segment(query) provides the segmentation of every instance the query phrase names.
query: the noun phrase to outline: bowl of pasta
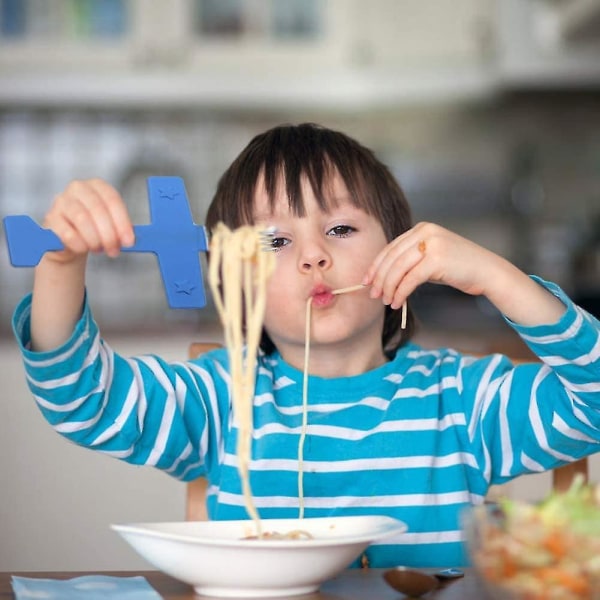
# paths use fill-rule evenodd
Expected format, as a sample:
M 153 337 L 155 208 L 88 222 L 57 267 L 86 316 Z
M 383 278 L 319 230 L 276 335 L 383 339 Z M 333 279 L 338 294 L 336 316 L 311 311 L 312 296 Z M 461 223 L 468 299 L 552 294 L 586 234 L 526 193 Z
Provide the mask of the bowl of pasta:
M 154 567 L 193 586 L 197 594 L 216 597 L 287 597 L 316 591 L 321 584 L 339 574 L 371 544 L 403 534 L 407 528 L 404 523 L 386 516 L 347 516 L 294 519 L 261 519 L 261 535 L 256 534 L 255 523 L 251 520 L 227 521 L 196 521 L 111 525 L 114 530 Z
M 467 514 L 465 520 L 466 536 L 472 563 L 491 598 L 507 600 L 547 600 L 568 598 L 572 600 L 600 600 L 600 486 L 587 485 L 580 480 L 564 493 L 554 492 L 538 505 L 507 499 L 500 500 L 497 505 L 476 507 Z

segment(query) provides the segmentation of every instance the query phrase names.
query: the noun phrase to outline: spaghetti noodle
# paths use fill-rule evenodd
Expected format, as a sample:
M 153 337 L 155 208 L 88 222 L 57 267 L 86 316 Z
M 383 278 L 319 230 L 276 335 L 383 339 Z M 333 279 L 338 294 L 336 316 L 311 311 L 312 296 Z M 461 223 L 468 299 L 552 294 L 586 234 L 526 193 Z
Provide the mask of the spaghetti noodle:
M 303 375 L 302 400 L 302 424 L 298 447 L 298 487 L 299 509 L 299 518 L 303 518 L 304 514 L 303 466 L 303 449 L 307 431 L 308 405 L 308 373 L 310 350 L 310 330 L 311 318 L 312 296 L 308 300 L 306 306 L 305 329 L 305 345 Z
M 299 518 L 303 518 L 304 514 L 303 464 L 303 450 L 307 432 L 308 404 L 308 375 L 310 351 L 310 331 L 312 299 L 312 295 L 307 301 L 306 305 L 305 326 L 305 344 L 302 395 L 302 424 L 298 447 L 298 485 L 299 507 Z M 360 290 L 366 287 L 362 284 L 336 289 L 331 292 L 332 295 L 338 295 L 352 292 Z M 401 329 L 405 329 L 407 321 L 407 302 L 405 301 L 402 306 Z
M 252 415 L 257 356 L 262 330 L 266 300 L 266 282 L 274 268 L 275 254 L 265 249 L 263 229 L 247 225 L 232 231 L 220 222 L 212 233 L 210 248 L 209 281 L 218 313 L 224 328 L 225 341 L 230 363 L 231 383 L 231 393 L 234 415 L 238 422 L 237 458 L 246 510 L 255 523 L 258 537 L 262 536 L 260 519 L 253 501 L 249 480 L 253 419 Z

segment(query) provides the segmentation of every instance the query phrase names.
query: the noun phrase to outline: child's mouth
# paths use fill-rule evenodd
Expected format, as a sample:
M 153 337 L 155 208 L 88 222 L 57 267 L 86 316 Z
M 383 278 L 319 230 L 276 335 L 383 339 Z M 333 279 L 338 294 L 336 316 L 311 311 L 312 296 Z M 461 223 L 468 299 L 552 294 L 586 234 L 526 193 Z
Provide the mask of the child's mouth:
M 323 287 L 319 287 L 314 289 L 311 293 L 312 301 L 312 306 L 322 308 L 330 305 L 334 301 L 335 297 L 331 292 L 330 288 Z

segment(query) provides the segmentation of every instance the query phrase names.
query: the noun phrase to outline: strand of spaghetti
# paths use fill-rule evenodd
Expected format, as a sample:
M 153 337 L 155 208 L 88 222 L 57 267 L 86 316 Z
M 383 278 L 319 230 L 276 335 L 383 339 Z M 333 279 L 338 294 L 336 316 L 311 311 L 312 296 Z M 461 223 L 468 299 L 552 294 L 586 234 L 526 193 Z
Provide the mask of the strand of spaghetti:
M 303 462 L 304 456 L 303 451 L 307 430 L 308 398 L 308 375 L 310 351 L 310 332 L 311 318 L 312 296 L 307 301 L 306 307 L 305 324 L 305 346 L 303 372 L 302 401 L 302 421 L 301 432 L 298 445 L 298 485 L 299 507 L 299 518 L 303 518 L 304 512 Z M 366 287 L 362 284 L 336 289 L 330 293 L 337 295 L 357 291 Z M 402 330 L 406 328 L 407 312 L 407 302 L 405 301 L 402 306 L 401 326 Z
M 359 284 L 351 286 L 332 290 L 331 294 L 336 295 L 358 291 L 365 288 L 364 284 Z M 407 321 L 407 303 L 408 302 L 404 301 L 401 308 L 402 312 L 401 319 L 401 329 L 406 329 Z
M 302 400 L 302 424 L 298 447 L 298 485 L 299 507 L 299 518 L 303 518 L 304 514 L 303 461 L 303 450 L 306 437 L 307 427 L 308 399 L 308 375 L 310 351 L 310 331 L 311 317 L 312 295 L 307 301 L 306 307 L 305 326 L 305 345 L 303 375 Z M 332 290 L 331 294 L 336 295 L 358 291 L 365 288 L 364 284 L 360 284 Z M 407 302 L 405 301 L 402 306 L 401 328 L 405 330 L 407 319 Z
M 365 285 L 361 284 L 356 285 L 342 288 L 340 288 L 336 289 L 331 292 L 331 294 L 335 295 L 347 293 L 357 291 L 365 288 Z
M 258 537 L 262 536 L 260 519 L 253 501 L 249 479 L 253 420 L 252 416 L 257 357 L 266 302 L 266 282 L 274 267 L 274 253 L 263 251 L 260 228 L 245 226 L 232 231 L 220 222 L 212 234 L 209 270 L 209 280 L 216 308 L 224 328 L 224 335 L 229 358 L 231 379 L 231 395 L 234 415 L 238 425 L 237 454 L 239 471 L 246 510 L 255 523 Z
M 262 536 L 262 529 L 257 511 L 253 501 L 249 477 L 251 455 L 252 423 L 252 393 L 254 377 L 254 362 L 252 350 L 246 342 L 246 364 L 241 373 L 239 398 L 243 398 L 243 402 L 234 404 L 234 410 L 237 410 L 242 425 L 239 430 L 237 443 L 238 467 L 241 474 L 242 488 L 248 513 L 255 520 L 258 538 Z M 251 272 L 251 265 L 245 260 L 243 243 L 243 239 L 238 241 L 240 245 L 239 251 L 242 259 L 241 270 L 242 291 L 243 297 L 239 299 L 244 302 L 244 311 L 247 321 L 247 336 L 252 324 L 254 314 L 252 308 L 251 287 L 252 283 Z
M 307 301 L 306 307 L 305 328 L 305 346 L 303 376 L 302 401 L 302 424 L 298 447 L 298 485 L 299 507 L 299 518 L 304 518 L 304 498 L 303 475 L 303 450 L 306 436 L 307 428 L 308 400 L 308 375 L 310 348 L 310 330 L 311 318 L 312 296 Z
M 226 337 L 230 360 L 232 396 L 234 413 L 238 421 L 238 435 L 237 446 L 238 464 L 247 511 L 257 524 L 257 532 L 260 536 L 260 522 L 251 498 L 248 480 L 249 476 L 249 454 L 246 450 L 250 442 L 248 404 L 246 394 L 246 381 L 243 362 L 243 342 L 241 302 L 246 283 L 242 278 L 242 272 L 243 256 L 240 241 L 242 237 L 241 233 L 236 237 L 230 232 L 222 231 L 222 236 L 215 236 L 215 245 L 221 245 L 220 251 L 223 257 L 221 265 L 221 275 L 223 295 L 223 312 L 221 316 L 227 333 Z M 246 353 L 246 365 L 250 357 Z
M 262 329 L 262 323 L 266 302 L 266 296 L 264 284 L 270 273 L 265 268 L 268 262 L 262 257 L 256 257 L 256 252 L 261 253 L 260 247 L 256 247 L 256 240 L 253 240 L 254 244 L 252 248 L 246 248 L 248 259 L 244 263 L 244 285 L 247 321 L 246 326 L 246 356 L 257 357 Z M 252 401 L 247 403 L 248 414 L 246 422 L 250 424 L 245 432 L 247 438 L 244 442 L 244 446 L 247 450 L 246 476 L 242 480 L 245 486 L 244 494 L 246 498 L 252 498 L 249 482 L 249 469 L 252 428 Z M 256 371 L 256 358 L 247 364 L 245 386 L 245 397 L 252 399 L 254 390 Z M 259 520 L 258 522 L 258 536 L 262 535 Z M 255 517 L 258 521 L 258 516 L 252 503 Z M 273 253 L 262 252 L 264 255 Z M 248 239 L 243 242 L 248 244 Z

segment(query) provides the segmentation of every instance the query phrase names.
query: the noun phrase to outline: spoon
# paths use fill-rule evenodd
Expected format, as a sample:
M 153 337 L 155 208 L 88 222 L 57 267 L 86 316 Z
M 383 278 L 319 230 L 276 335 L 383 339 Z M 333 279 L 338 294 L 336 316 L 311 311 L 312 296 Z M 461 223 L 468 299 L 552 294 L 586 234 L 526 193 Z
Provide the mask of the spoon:
M 422 571 L 402 566 L 399 566 L 392 569 L 386 570 L 383 575 L 386 582 L 394 589 L 410 597 L 417 598 L 441 586 L 444 581 L 462 577 L 464 573 L 457 569 L 452 568 L 439 571 L 433 574 L 429 574 Z

